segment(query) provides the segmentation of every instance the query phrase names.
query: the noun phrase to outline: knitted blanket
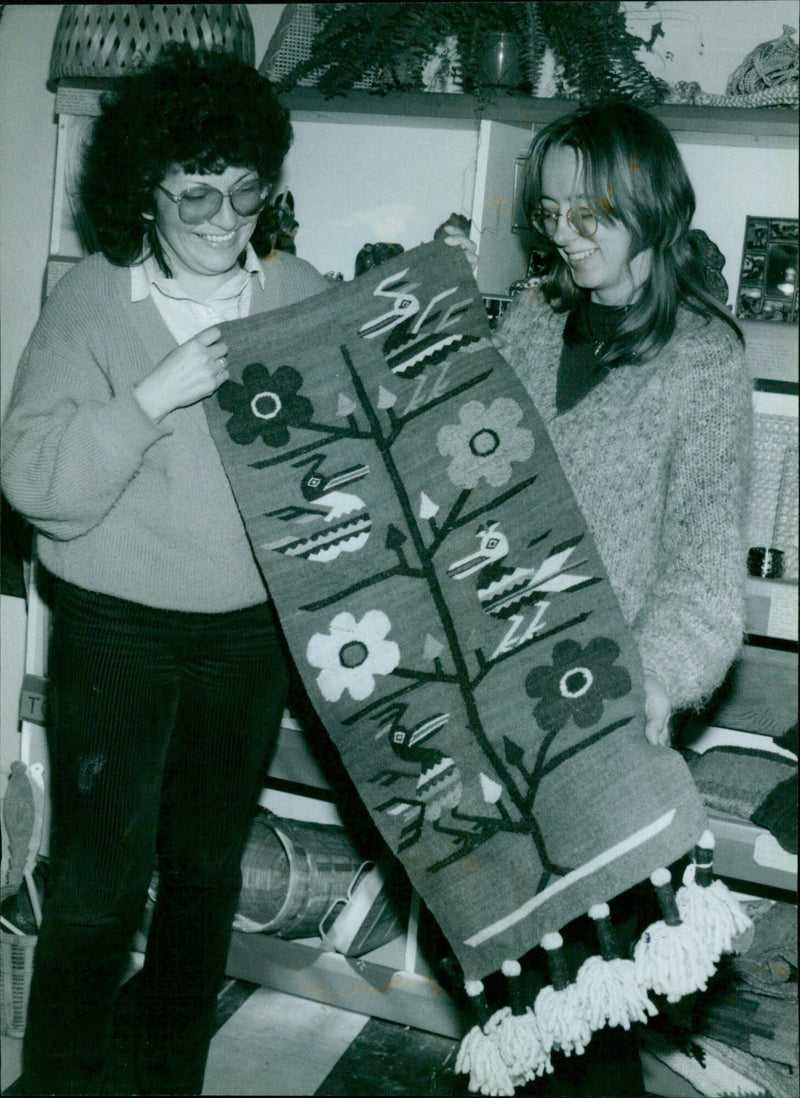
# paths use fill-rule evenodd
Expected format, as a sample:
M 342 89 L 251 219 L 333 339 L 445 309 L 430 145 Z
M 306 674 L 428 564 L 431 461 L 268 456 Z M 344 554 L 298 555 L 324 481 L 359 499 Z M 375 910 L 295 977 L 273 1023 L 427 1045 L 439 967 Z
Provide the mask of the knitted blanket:
M 463 254 L 436 242 L 394 258 L 354 280 L 286 309 L 223 325 L 231 378 L 206 404 L 208 422 L 307 691 L 377 825 L 447 937 L 468 979 L 477 980 L 538 945 L 544 936 L 676 860 L 694 845 L 706 824 L 703 807 L 682 757 L 668 748 L 649 745 L 644 736 L 642 671 L 638 654 L 541 420 L 519 381 L 494 347 L 482 301 Z

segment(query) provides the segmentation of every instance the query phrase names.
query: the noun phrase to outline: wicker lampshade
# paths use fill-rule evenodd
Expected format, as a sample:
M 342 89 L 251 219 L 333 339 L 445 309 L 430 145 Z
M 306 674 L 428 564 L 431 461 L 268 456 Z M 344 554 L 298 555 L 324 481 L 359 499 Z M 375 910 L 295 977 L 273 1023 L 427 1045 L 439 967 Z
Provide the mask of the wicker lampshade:
M 254 65 L 255 51 L 252 24 L 245 4 L 175 5 L 135 5 L 92 4 L 64 6 L 57 26 L 50 66 L 50 82 L 66 77 L 112 78 L 121 76 L 152 60 L 162 45 L 170 41 L 186 42 L 194 48 L 222 47 L 250 65 Z

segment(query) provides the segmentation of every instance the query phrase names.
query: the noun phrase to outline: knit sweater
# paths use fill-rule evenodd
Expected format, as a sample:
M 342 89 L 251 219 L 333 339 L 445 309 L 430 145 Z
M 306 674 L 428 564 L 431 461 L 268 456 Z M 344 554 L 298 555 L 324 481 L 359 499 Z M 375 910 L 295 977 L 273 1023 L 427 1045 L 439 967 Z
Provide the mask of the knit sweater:
M 268 595 L 206 421 L 202 402 L 170 412 L 158 425 L 144 413 L 133 389 L 177 344 L 150 298 L 132 303 L 130 271 L 96 254 L 81 262 L 61 279 L 44 307 L 21 360 L 2 434 L 2 487 L 9 500 L 37 529 L 37 554 L 50 572 L 79 586 L 154 607 L 201 612 L 223 612 L 261 603 Z M 287 306 L 325 289 L 329 284 L 310 264 L 280 251 L 265 261 L 265 287 L 253 280 L 251 314 Z
M 699 706 L 720 683 L 742 642 L 746 551 L 744 523 L 752 441 L 752 387 L 742 347 L 731 328 L 719 318 L 706 319 L 680 307 L 673 338 L 653 360 L 644 364 L 616 367 L 573 407 L 558 415 L 556 408 L 556 382 L 566 315 L 555 313 L 536 289 L 523 291 L 506 311 L 499 333 L 506 342 L 503 352 L 530 394 L 549 431 L 560 462 L 596 542 L 626 621 L 631 625 L 645 668 L 656 672 L 666 684 L 673 710 Z

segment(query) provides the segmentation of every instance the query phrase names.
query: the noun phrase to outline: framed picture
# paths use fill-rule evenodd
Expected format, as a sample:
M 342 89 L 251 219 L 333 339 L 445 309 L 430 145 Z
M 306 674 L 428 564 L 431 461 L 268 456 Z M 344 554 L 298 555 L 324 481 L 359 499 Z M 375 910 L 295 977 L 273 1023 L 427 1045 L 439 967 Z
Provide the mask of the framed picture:
M 798 323 L 797 283 L 798 261 L 798 219 L 759 217 L 747 217 L 736 307 L 736 316 L 743 319 Z

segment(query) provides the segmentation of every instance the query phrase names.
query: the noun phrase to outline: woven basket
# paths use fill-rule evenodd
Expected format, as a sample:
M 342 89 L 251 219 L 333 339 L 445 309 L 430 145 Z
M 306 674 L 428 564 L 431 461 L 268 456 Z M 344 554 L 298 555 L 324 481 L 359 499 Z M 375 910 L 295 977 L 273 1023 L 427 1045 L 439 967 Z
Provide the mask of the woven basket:
M 752 50 L 729 78 L 726 88 L 727 95 L 745 95 L 755 93 L 787 83 L 797 83 L 799 74 L 798 59 L 798 45 L 793 41 L 794 29 L 785 23 L 780 37 L 763 43 Z
M 215 5 L 97 5 L 64 5 L 57 27 L 50 66 L 50 82 L 66 77 L 114 78 L 125 74 L 153 60 L 162 45 L 169 41 L 186 42 L 193 48 L 221 47 L 254 66 L 255 50 L 252 24 L 245 4 Z
M 33 956 L 38 939 L 37 935 L 17 934 L 1 930 L 0 938 L 0 1034 L 16 1038 L 23 1038 L 26 1022 L 27 1008 L 33 968 Z M 15 890 L 4 887 L 0 893 L 0 898 L 4 899 Z
M 713 106 L 743 108 L 775 107 L 782 106 L 797 108 L 800 101 L 800 87 L 795 80 L 747 94 L 719 94 L 705 93 L 696 82 L 677 82 L 666 102 L 671 103 L 687 103 L 699 106 Z
M 286 4 L 259 67 L 259 72 L 273 82 L 278 83 L 293 70 L 296 65 L 308 59 L 311 54 L 315 37 L 320 27 L 316 9 L 318 5 L 313 3 L 292 3 Z M 299 80 L 297 86 L 316 86 L 320 74 L 319 70 Z M 373 77 L 366 75 L 352 86 L 358 89 L 373 88 L 376 82 Z
M 241 864 L 242 886 L 234 922 L 234 929 L 250 932 L 268 932 L 283 938 L 317 937 L 320 922 L 335 900 L 346 895 L 364 860 L 343 828 L 282 818 L 262 809 L 255 818 Z

